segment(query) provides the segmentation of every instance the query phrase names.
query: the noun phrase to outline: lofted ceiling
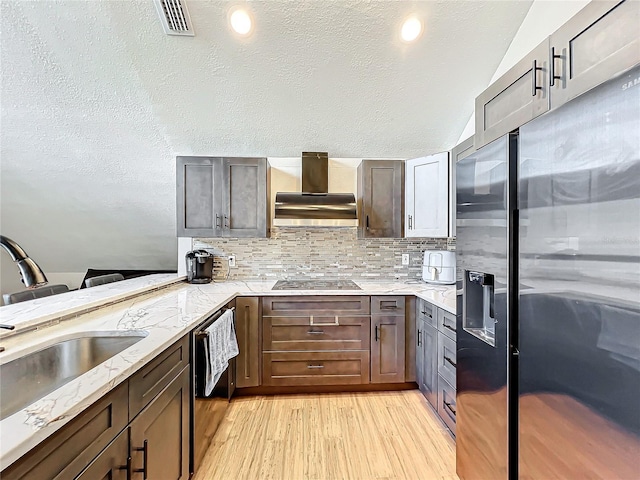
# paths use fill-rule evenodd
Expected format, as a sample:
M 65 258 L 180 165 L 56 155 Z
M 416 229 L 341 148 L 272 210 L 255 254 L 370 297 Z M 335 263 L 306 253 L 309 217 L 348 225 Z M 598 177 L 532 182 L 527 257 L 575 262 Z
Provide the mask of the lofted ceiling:
M 46 271 L 77 272 L 92 268 L 175 268 L 175 156 L 179 154 L 211 155 L 298 156 L 302 150 L 328 151 L 331 157 L 413 157 L 453 148 L 473 109 L 473 99 L 488 83 L 531 5 L 531 1 L 246 1 L 255 19 L 255 30 L 248 40 L 232 35 L 227 25 L 227 9 L 239 2 L 187 0 L 196 36 L 190 37 L 165 36 L 152 0 L 35 1 L 1 0 L 2 129 L 1 134 L 1 232 L 22 244 Z M 400 42 L 398 34 L 402 20 L 411 13 L 424 19 L 424 35 L 413 45 Z

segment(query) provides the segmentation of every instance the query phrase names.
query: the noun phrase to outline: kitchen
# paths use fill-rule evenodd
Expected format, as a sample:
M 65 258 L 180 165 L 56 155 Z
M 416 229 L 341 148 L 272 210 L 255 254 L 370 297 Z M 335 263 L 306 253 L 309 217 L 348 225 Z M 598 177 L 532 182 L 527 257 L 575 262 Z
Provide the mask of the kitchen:
M 406 361 L 400 363 L 398 354 L 394 364 L 397 367 L 403 366 L 402 383 L 405 383 L 404 380 L 416 382 L 415 372 L 411 372 L 412 368 L 419 368 L 413 357 L 418 358 L 418 350 L 411 353 L 411 347 L 418 347 L 416 338 L 412 341 L 406 342 L 412 333 L 417 337 L 419 331 L 412 327 L 412 322 L 416 322 L 414 325 L 420 325 L 421 319 L 419 317 L 422 315 L 423 319 L 426 322 L 435 317 L 435 320 L 443 320 L 429 326 L 435 329 L 436 337 L 450 338 L 455 344 L 456 339 L 447 335 L 448 330 L 447 325 L 451 326 L 446 319 L 447 314 L 455 313 L 457 309 L 458 318 L 455 323 L 458 323 L 458 335 L 462 333 L 461 315 L 463 310 L 460 303 L 456 309 L 456 287 L 427 287 L 427 283 L 417 283 L 422 275 L 421 254 L 424 250 L 437 249 L 455 251 L 459 257 L 459 267 L 462 259 L 463 269 L 474 272 L 494 273 L 488 270 L 478 270 L 487 266 L 483 263 L 480 264 L 466 263 L 478 253 L 471 251 L 472 255 L 467 257 L 467 247 L 473 244 L 466 241 L 462 242 L 465 238 L 466 232 L 474 232 L 470 229 L 479 227 L 478 220 L 483 221 L 483 217 L 476 219 L 473 216 L 473 209 L 464 210 L 465 217 L 460 219 L 463 220 L 463 223 L 457 222 L 457 238 L 453 238 L 453 225 L 448 214 L 444 235 L 437 239 L 438 235 L 433 235 L 429 239 L 419 236 L 413 239 L 407 232 L 414 221 L 417 221 L 415 217 L 409 218 L 410 202 L 407 201 L 406 194 L 410 183 L 400 183 L 405 186 L 405 195 L 400 195 L 401 200 L 404 197 L 404 212 L 400 217 L 402 219 L 404 235 L 400 235 L 398 240 L 361 240 L 359 236 L 367 233 L 360 231 L 372 226 L 367 224 L 367 213 L 359 212 L 359 227 L 344 231 L 349 233 L 325 233 L 333 231 L 308 228 L 307 230 L 296 230 L 292 233 L 286 230 L 288 227 L 276 227 L 271 219 L 271 209 L 275 210 L 271 195 L 275 196 L 279 188 L 277 185 L 274 187 L 274 179 L 272 175 L 270 181 L 262 183 L 265 188 L 264 195 L 252 195 L 253 200 L 259 197 L 264 206 L 264 218 L 269 220 L 264 222 L 264 225 L 271 227 L 271 237 L 264 235 L 265 239 L 241 238 L 231 236 L 234 240 L 229 240 L 229 235 L 194 235 L 195 240 L 184 240 L 192 237 L 180 235 L 180 214 L 178 215 L 178 267 L 180 268 L 183 266 L 184 253 L 193 248 L 209 248 L 219 257 L 216 271 L 222 278 L 216 278 L 219 282 L 186 289 L 184 286 L 171 285 L 174 280 L 165 277 L 156 277 L 158 282 L 152 285 L 141 286 L 137 284 L 127 283 L 118 285 L 118 282 L 102 289 L 91 292 L 90 290 L 84 290 L 84 298 L 81 299 L 77 296 L 80 292 L 70 292 L 66 298 L 69 298 L 68 303 L 64 305 L 56 304 L 55 297 L 51 298 L 48 307 L 43 299 L 42 308 L 28 308 L 28 304 L 19 309 L 19 305 L 3 307 L 3 323 L 6 323 L 5 312 L 15 311 L 15 316 L 11 315 L 10 318 L 18 326 L 18 329 L 33 329 L 36 323 L 40 325 L 44 322 L 45 324 L 54 325 L 38 332 L 39 340 L 45 340 L 48 334 L 50 337 L 61 328 L 66 327 L 68 324 L 70 329 L 72 324 L 76 326 L 73 328 L 90 327 L 98 331 L 102 329 L 113 329 L 115 324 L 118 330 L 128 329 L 133 336 L 143 336 L 146 331 L 147 336 L 134 345 L 125 349 L 123 353 L 115 356 L 107 364 L 113 374 L 107 385 L 96 383 L 93 388 L 87 387 L 88 394 L 84 398 L 84 407 L 79 407 L 78 405 L 60 405 L 54 401 L 53 409 L 44 414 L 42 411 L 41 415 L 33 415 L 33 411 L 28 416 L 29 419 L 25 424 L 19 421 L 15 424 L 15 430 L 11 428 L 12 433 L 15 431 L 16 441 L 23 433 L 25 436 L 23 440 L 31 442 L 33 447 L 38 441 L 59 427 L 48 423 L 52 418 L 56 418 L 56 414 L 61 415 L 62 418 L 67 418 L 67 415 L 78 415 L 80 409 L 89 406 L 91 398 L 95 401 L 98 397 L 107 393 L 115 385 L 129 386 L 129 421 L 131 421 L 130 427 L 133 437 L 128 442 L 123 440 L 120 443 L 127 444 L 126 450 L 129 448 L 145 448 L 135 432 L 140 429 L 133 424 L 139 425 L 142 417 L 147 410 L 143 410 L 136 418 L 135 412 L 140 412 L 140 403 L 134 409 L 131 398 L 135 398 L 132 387 L 138 383 L 133 380 L 138 369 L 144 369 L 153 363 L 153 358 L 178 339 L 179 332 L 186 332 L 190 326 L 196 327 L 204 318 L 227 305 L 233 307 L 231 304 L 236 294 L 241 296 L 235 299 L 236 316 L 238 313 L 238 299 L 246 297 L 245 308 L 243 310 L 251 311 L 252 305 L 248 298 L 260 298 L 260 312 L 257 317 L 251 317 L 254 325 L 256 322 L 255 318 L 263 318 L 257 321 L 263 330 L 269 318 L 275 328 L 274 319 L 291 318 L 291 313 L 287 314 L 278 306 L 283 303 L 278 301 L 269 303 L 270 299 L 277 299 L 281 294 L 295 295 L 293 298 L 299 298 L 299 316 L 307 316 L 307 327 L 313 322 L 314 314 L 308 309 L 305 310 L 305 299 L 308 295 L 296 295 L 294 291 L 285 291 L 276 293 L 270 290 L 277 279 L 304 279 L 304 278 L 313 278 L 317 280 L 323 273 L 325 278 L 335 279 L 342 271 L 338 268 L 343 264 L 341 260 L 352 252 L 355 263 L 359 263 L 359 267 L 347 262 L 349 269 L 353 269 L 352 276 L 363 290 L 361 292 L 328 290 L 326 293 L 339 298 L 343 296 L 348 298 L 355 294 L 357 297 L 363 297 L 345 310 L 324 309 L 332 314 L 327 314 L 328 318 L 335 317 L 337 322 L 339 317 L 360 317 L 365 323 L 361 324 L 372 328 L 366 338 L 363 336 L 359 348 L 355 348 L 349 355 L 354 355 L 356 351 L 362 360 L 360 364 L 362 368 L 359 371 L 361 376 L 361 384 L 364 385 L 374 380 L 374 348 L 379 339 L 388 338 L 389 332 L 395 332 L 394 338 L 397 339 L 396 350 L 400 351 L 399 347 L 401 336 L 399 334 L 403 330 L 408 335 L 402 337 L 406 347 L 401 356 Z M 605 283 L 611 287 L 604 285 L 598 289 L 598 294 L 613 295 L 614 298 L 625 297 L 628 285 L 637 285 L 637 275 L 634 275 L 634 271 L 627 268 L 622 271 L 618 268 L 618 261 L 602 263 L 602 259 L 599 260 L 596 241 L 577 228 L 573 228 L 572 212 L 574 211 L 570 209 L 563 211 L 567 224 L 571 225 L 571 238 L 556 241 L 567 241 L 567 246 L 554 244 L 550 257 L 558 261 L 558 258 L 552 255 L 563 254 L 563 247 L 570 253 L 578 249 L 578 242 L 583 245 L 583 238 L 587 238 L 590 259 L 596 262 L 595 266 L 604 265 L 609 273 L 601 277 L 607 279 Z M 482 128 L 478 129 L 478 125 L 486 125 L 487 121 L 484 118 L 482 122 L 469 122 L 472 126 L 469 134 L 474 133 L 474 125 L 476 141 L 475 148 L 477 148 L 478 154 L 475 154 L 467 148 L 464 153 L 459 153 L 464 148 L 460 147 L 454 149 L 451 155 L 452 158 L 458 161 L 455 163 L 463 167 L 468 164 L 482 164 L 482 152 L 488 151 L 481 148 L 486 145 L 497 145 L 497 143 L 492 143 L 499 140 L 501 135 L 525 124 L 529 118 L 533 118 L 540 114 L 540 110 L 527 113 L 531 116 L 523 121 L 520 112 L 515 117 L 502 114 L 502 117 L 498 117 L 499 120 L 497 126 L 490 131 Z M 237 362 L 245 362 L 243 366 L 245 372 L 247 372 L 249 381 L 255 381 L 256 378 L 259 379 L 273 381 L 282 375 L 268 375 L 269 370 L 264 366 L 269 364 L 264 362 L 279 355 L 282 359 L 284 354 L 280 349 L 287 350 L 282 346 L 282 340 L 278 348 L 275 347 L 277 338 L 273 337 L 270 344 L 264 330 L 262 331 L 262 345 L 258 344 L 263 349 L 246 358 L 247 349 L 243 349 L 242 335 L 242 327 L 238 327 L 240 355 L 237 359 L 235 369 L 238 372 Z M 513 280 L 501 271 L 496 271 L 495 279 L 489 277 L 469 276 L 470 281 L 472 279 L 480 282 L 473 285 L 479 285 L 480 291 L 484 294 L 479 296 L 486 299 L 477 305 L 486 305 L 486 315 L 478 317 L 484 322 L 496 315 L 501 307 L 496 299 L 500 298 L 498 294 L 502 293 L 504 285 L 513 285 Z M 618 240 L 617 249 L 620 250 L 619 255 L 628 267 L 630 261 L 632 267 L 637 266 L 637 242 L 634 243 L 634 226 L 637 227 L 637 220 L 632 216 L 620 219 L 615 215 L 616 209 L 606 210 L 609 219 L 606 227 L 610 232 L 612 226 L 626 226 L 625 234 Z M 488 464 L 483 466 L 490 469 L 495 461 L 493 473 L 486 473 L 487 470 L 484 470 L 484 477 L 475 477 L 475 478 L 497 478 L 503 475 L 506 477 L 508 468 L 508 474 L 511 478 L 516 478 L 518 472 L 514 473 L 512 468 L 517 468 L 518 462 L 510 460 L 508 463 L 506 459 L 508 447 L 502 446 L 503 436 L 506 437 L 506 428 L 496 432 L 495 448 L 484 451 L 485 456 L 495 450 L 499 453 Z M 359 180 L 361 177 L 354 165 L 364 165 L 363 162 L 355 161 L 341 160 L 339 155 L 333 158 L 334 165 L 347 165 L 340 175 L 335 176 L 340 182 L 347 178 L 347 183 L 350 183 L 352 187 L 348 190 L 362 198 L 357 190 L 360 183 Z M 623 347 L 626 347 L 626 351 L 617 350 L 620 346 L 612 345 L 612 331 L 603 332 L 599 345 L 606 351 L 612 352 L 612 358 L 624 357 L 619 361 L 628 364 L 634 362 L 633 340 L 629 346 L 623 342 Z M 295 260 L 292 264 L 281 260 L 290 256 L 290 250 L 287 250 L 287 242 L 295 243 L 310 242 L 309 244 L 318 248 L 308 249 L 310 258 L 316 255 L 322 258 L 311 259 L 308 263 L 301 263 Z M 480 176 L 474 180 L 473 174 L 471 177 L 466 176 L 455 178 L 459 182 L 463 178 L 465 182 L 470 180 L 479 182 L 479 187 L 472 189 L 471 192 L 481 199 L 485 188 L 489 188 L 489 201 L 493 192 L 489 183 L 489 187 L 486 187 L 486 175 L 483 178 L 481 173 L 494 171 L 496 165 L 490 162 L 488 168 L 475 167 L 476 175 Z M 2 334 L 2 343 L 6 350 L 3 355 L 2 363 L 16 356 L 16 344 L 19 343 L 20 335 Z M 394 309 L 404 312 L 404 315 L 391 315 L 391 317 L 396 317 L 396 320 L 402 319 L 400 323 L 384 323 L 376 321 L 376 316 L 381 316 L 381 308 L 390 308 L 388 301 L 396 302 Z M 614 451 L 607 454 L 612 455 L 617 459 L 616 463 L 625 464 L 623 460 L 637 451 L 631 442 L 634 437 L 620 436 L 616 438 L 629 448 L 623 454 Z M 624 317 L 626 311 L 632 312 L 637 309 L 637 295 L 635 303 L 633 303 L 633 292 L 638 290 L 629 289 L 629 295 L 627 303 L 616 302 L 611 307 L 621 311 Z M 537 277 L 540 275 L 540 271 L 545 269 L 546 257 L 536 259 L 531 270 L 525 270 L 524 267 L 530 268 L 523 263 L 523 273 L 528 271 L 534 275 L 530 280 L 536 286 L 536 290 L 540 288 L 537 286 Z M 621 209 L 637 206 L 637 198 L 632 195 L 630 197 L 626 193 L 619 197 L 613 197 L 614 204 L 607 204 L 606 200 L 605 205 L 619 205 Z M 518 73 L 513 68 L 504 72 L 504 76 L 501 75 L 485 90 L 490 93 L 493 87 L 493 93 L 490 98 L 498 98 L 501 91 L 495 88 L 500 88 L 501 82 L 499 80 Z M 216 217 L 216 212 L 210 211 L 211 229 L 223 228 L 228 225 L 230 229 L 234 225 L 232 217 L 229 225 L 223 214 L 218 220 Z M 544 90 L 549 80 L 546 75 L 552 76 L 546 69 L 540 70 L 540 84 L 536 84 L 538 77 L 534 76 L 536 80 L 529 84 L 529 88 L 533 86 L 535 94 L 538 90 L 536 87 L 544 89 L 540 95 L 548 91 Z M 581 85 L 582 90 L 575 95 L 578 95 L 605 81 L 602 79 L 595 79 L 595 84 L 589 85 L 589 81 L 593 81 L 594 75 L 588 75 L 577 82 Z M 623 469 L 614 474 L 609 469 L 599 472 L 600 478 L 632 478 L 627 469 L 626 473 Z M 100 378 L 104 381 L 104 377 L 100 377 L 106 373 L 104 372 L 105 363 L 90 371 L 95 373 L 80 377 L 84 379 L 81 384 L 86 385 L 84 381 L 91 376 L 97 383 Z M 131 469 L 141 469 L 140 464 L 143 456 L 146 464 L 147 451 L 131 451 L 130 456 L 135 458 L 135 466 L 131 466 Z M 538 67 L 528 57 L 509 66 L 515 68 L 525 64 L 529 71 L 538 72 Z M 273 257 L 253 270 L 252 264 L 257 263 L 267 249 L 279 250 Z M 141 297 L 131 297 L 132 293 L 124 287 L 127 285 L 138 291 L 144 291 L 145 288 L 162 289 L 152 292 Z M 593 280 L 589 282 L 582 282 L 579 286 L 577 281 L 571 287 L 586 288 L 582 293 L 593 295 L 596 292 L 588 285 L 593 285 Z M 465 437 L 464 429 L 456 433 L 456 441 L 458 442 L 458 463 L 464 455 L 461 455 L 460 443 Z M 436 149 L 421 152 L 422 155 L 407 155 L 405 158 L 421 157 L 429 151 L 436 152 L 451 149 L 455 145 L 455 139 L 446 148 Z M 251 376 L 251 362 L 262 358 L 261 371 Z M 542 229 L 546 222 L 544 216 L 533 216 L 529 220 Z M 293 181 L 285 175 L 279 179 L 297 185 L 297 182 L 304 182 L 303 178 L 298 178 L 297 173 L 289 177 L 293 177 Z M 333 250 L 340 260 L 332 260 L 328 265 L 323 265 L 323 254 L 327 258 Z M 455 400 L 455 390 L 452 399 L 450 394 L 449 401 L 438 402 L 439 406 L 449 405 L 450 412 L 455 410 L 455 406 L 451 400 Z M 463 469 L 461 472 L 460 463 L 458 464 L 458 473 L 461 478 L 474 478 L 473 474 Z M 6 421 L 13 419 L 16 422 L 15 416 L 11 416 L 2 422 L 3 444 L 6 444 L 5 425 L 10 425 Z M 637 21 L 637 15 L 634 18 L 633 13 L 638 13 L 632 9 L 636 6 L 632 3 L 623 4 L 625 9 L 630 8 L 632 21 Z M 363 257 L 358 257 L 358 248 L 353 246 L 362 244 L 361 242 L 370 242 L 365 244 Z M 104 303 L 111 303 L 117 299 L 121 302 L 104 308 L 93 310 L 95 307 Z M 478 108 L 478 101 L 483 101 L 483 95 L 478 96 L 476 100 L 476 113 L 481 111 L 491 111 L 487 108 Z M 452 195 L 453 185 L 449 186 L 447 181 L 447 200 L 453 202 Z M 516 60 L 525 57 L 524 53 L 530 51 L 535 45 L 527 45 Z M 557 478 L 571 478 L 561 469 L 555 472 Z M 492 228 L 503 229 L 508 222 L 506 219 L 501 223 L 498 221 Z M 475 461 L 478 467 L 483 464 L 482 456 L 471 457 L 472 462 Z M 555 27 L 544 35 L 552 33 L 574 14 L 569 15 Z M 182 156 L 194 158 L 200 155 L 192 154 L 188 150 L 182 150 Z M 428 411 L 432 412 L 444 420 L 446 415 L 442 415 L 438 407 Z M 278 161 L 286 163 L 286 160 L 268 157 L 268 163 L 278 164 Z M 621 328 L 629 328 L 629 321 L 633 321 L 633 317 L 629 317 L 631 320 L 621 320 Z M 597 410 L 607 411 L 610 408 L 606 403 L 598 404 Z M 409 168 L 410 162 L 405 163 L 405 179 L 411 176 Z M 474 286 L 464 284 L 464 290 L 469 292 L 469 299 Z M 233 278 L 241 273 L 248 276 L 244 278 L 252 278 L 253 282 L 244 280 L 243 278 Z M 34 258 L 39 258 L 30 244 L 27 249 Z M 559 276 L 557 280 L 566 280 L 560 267 L 557 271 Z M 580 278 L 589 278 L 589 274 L 586 274 L 580 269 L 574 270 L 580 273 Z M 302 167 L 297 162 L 294 162 L 293 171 L 297 169 L 302 174 Z M 594 214 L 600 210 L 594 210 L 591 216 L 597 224 L 601 220 Z M 636 414 L 632 405 L 626 407 L 630 416 Z M 632 340 L 635 333 L 632 323 L 628 332 Z M 95 455 L 89 458 L 85 455 L 80 461 L 87 462 L 97 456 Z M 448 374 L 437 369 L 436 374 L 444 378 Z M 624 72 L 637 63 L 637 59 L 622 70 Z M 396 154 L 391 153 L 381 158 L 398 158 Z M 178 212 L 184 211 L 187 213 L 182 218 L 190 219 L 188 211 L 178 208 Z M 499 327 L 493 332 L 496 335 L 495 343 L 498 343 Z M 404 265 L 404 255 L 408 254 L 409 265 Z M 454 210 L 448 205 L 446 200 L 444 206 L 445 211 Z M 503 365 L 508 363 L 506 354 L 500 361 Z M 285 191 L 301 191 L 302 188 L 287 188 Z M 609 280 L 609 275 L 617 275 L 618 281 Z M 586 406 L 593 405 L 593 399 L 586 399 Z M 217 204 L 214 201 L 207 204 L 210 210 Z M 175 178 L 172 181 L 178 180 L 178 185 L 180 186 L 180 169 L 178 169 L 178 178 Z M 378 328 L 386 328 L 380 338 Z M 618 419 L 617 424 L 626 425 L 628 428 L 631 424 L 626 424 Z M 60 390 L 75 385 L 72 381 Z M 536 245 L 526 242 L 522 243 L 522 247 L 527 247 L 528 245 Z M 573 464 L 569 470 L 575 473 L 576 466 Z M 464 387 L 466 393 L 467 385 L 458 383 L 458 391 L 461 385 Z M 434 309 L 430 316 L 426 313 L 429 308 Z M 603 7 L 591 6 L 591 9 L 604 8 L 605 4 L 601 4 Z M 618 13 L 621 11 L 611 7 L 610 11 Z M 623 61 L 628 61 L 629 55 L 622 56 Z M 457 191 L 464 191 L 465 185 L 461 185 Z M 494 240 L 494 245 L 499 245 L 502 240 Z M 310 364 L 313 368 L 322 366 L 321 364 Z M 457 429 L 464 427 L 464 423 L 458 423 Z M 491 333 L 491 328 L 484 327 L 484 331 Z M 633 381 L 634 378 L 628 371 L 626 374 Z M 400 377 L 400 371 L 390 372 Z M 373 263 L 368 266 L 369 254 Z M 314 352 L 315 355 L 325 355 L 323 352 Z M 252 156 L 255 157 L 256 154 L 250 155 L 243 152 L 245 157 Z M 425 401 L 424 409 L 431 409 Z M 172 194 L 175 196 L 175 183 L 173 185 Z M 365 374 L 363 369 L 365 365 L 369 370 Z M 493 174 L 489 175 L 489 179 L 494 182 Z M 634 83 L 632 78 L 624 84 Z M 537 97 L 530 94 L 528 103 L 531 103 L 531 97 Z M 637 164 L 637 150 L 632 159 L 635 158 Z M 428 349 L 429 354 L 438 349 Z M 605 467 L 610 468 L 610 463 L 605 462 Z M 287 166 L 280 167 L 280 170 L 287 170 Z M 453 161 L 449 169 L 453 173 Z M 611 414 L 605 414 L 605 417 L 611 419 Z M 626 25 L 623 23 L 615 23 L 616 26 Z M 157 323 L 158 329 L 150 328 Z M 28 433 L 35 428 L 36 434 Z M 340 247 L 341 243 L 346 243 L 346 247 Z M 606 15 L 603 18 L 617 18 L 616 16 L 608 17 Z M 450 175 L 448 180 L 453 180 L 454 176 Z M 180 188 L 178 188 L 178 200 L 180 197 Z M 88 304 L 93 311 L 87 311 Z M 513 422 L 509 423 L 509 429 L 512 428 Z M 555 73 L 561 77 L 562 71 Z M 537 125 L 541 123 L 532 122 L 531 125 Z M 556 107 L 552 103 L 551 109 L 554 110 Z M 460 338 L 458 339 L 458 348 L 460 348 Z M 45 458 L 55 457 L 55 455 L 46 456 Z M 331 182 L 331 173 L 329 173 L 329 182 Z M 299 264 L 303 268 L 295 269 Z M 637 45 L 637 38 L 632 45 Z M 377 153 L 373 158 L 380 158 Z M 220 158 L 223 162 L 228 157 Z M 469 210 L 470 217 L 467 217 L 467 210 Z M 135 355 L 135 360 L 128 354 Z M 330 185 L 329 192 L 334 191 Z M 248 235 L 248 237 L 254 237 L 259 235 Z M 580 105 L 574 102 L 569 105 Z M 529 172 L 529 170 L 522 170 L 523 173 Z M 269 195 L 267 195 L 266 189 L 270 190 Z M 629 311 L 629 300 L 632 306 Z M 513 452 L 510 451 L 508 456 L 512 456 Z M 462 296 L 458 295 L 458 303 Z M 183 402 L 185 407 L 189 401 Z M 464 418 L 464 410 L 460 412 Z M 156 405 L 153 401 L 149 406 Z M 527 81 L 533 77 L 527 76 Z M 457 208 L 460 213 L 460 203 Z M 549 228 L 553 226 L 553 222 L 550 223 Z M 352 381 L 352 375 L 347 377 Z M 556 115 L 553 111 L 548 114 Z M 278 167 L 270 170 L 277 171 Z M 326 246 L 327 254 L 323 251 Z M 615 65 L 616 59 L 611 61 Z M 349 175 L 342 175 L 349 171 Z M 42 404 L 38 405 L 38 408 L 42 408 Z M 566 111 L 566 108 L 557 111 Z M 633 191 L 633 182 L 630 190 Z M 172 232 L 175 239 L 175 230 Z M 601 190 L 594 190 L 594 192 L 600 192 Z M 522 308 L 525 308 L 526 305 L 523 303 Z M 512 45 L 515 43 L 517 38 L 513 41 Z M 556 97 L 552 97 L 551 103 Z M 633 179 L 632 175 L 629 175 L 629 178 Z M 622 191 L 628 191 L 621 187 Z M 478 205 L 481 205 L 482 201 L 479 201 Z M 636 246 L 635 255 L 633 249 Z M 174 249 L 173 257 L 176 257 Z M 371 274 L 375 280 L 373 283 Z M 586 287 L 580 287 L 584 283 Z M 93 298 L 94 295 L 101 298 Z M 284 302 L 284 303 L 297 303 L 295 302 Z M 370 357 L 364 357 L 364 355 L 370 355 Z M 366 361 L 365 358 L 369 358 L 370 361 Z M 182 388 L 187 392 L 188 388 Z M 425 392 L 428 401 L 428 393 Z M 3 452 L 3 460 L 6 458 Z M 609 472 L 607 475 L 601 472 Z M 304 151 L 302 148 L 297 152 Z M 483 212 L 481 207 L 478 211 Z M 359 330 L 364 331 L 362 326 Z M 431 178 L 422 180 L 433 180 Z M 542 63 L 544 60 L 537 60 Z M 521 240 L 528 240 L 528 237 Z M 384 255 L 391 255 L 383 258 Z M 236 267 L 230 264 L 235 263 Z M 403 298 L 404 302 L 398 299 Z M 436 377 L 436 384 L 439 377 Z M 3 462 L 3 469 L 6 467 Z M 293 157 L 293 153 L 288 154 Z M 628 241 L 623 241 L 626 237 Z M 233 258 L 233 262 L 228 261 Z M 318 292 L 313 292 L 316 296 Z M 613 294 L 608 292 L 618 292 Z M 12 458 L 14 462 L 17 458 Z M 629 10 L 623 10 L 628 13 Z M 462 279 L 462 276 L 459 276 L 459 279 Z M 79 315 L 80 312 L 86 312 Z M 558 266 L 563 265 L 561 262 Z M 535 3 L 531 8 L 535 7 Z M 25 8 L 33 8 L 33 7 L 25 7 Z M 575 21 L 573 27 L 575 29 Z M 257 276 L 256 272 L 260 272 Z M 225 281 L 224 277 L 228 277 Z M 268 387 L 268 383 L 264 385 Z M 123 426 L 128 424 L 125 422 Z M 173 162 L 176 162 L 174 157 Z M 482 230 L 479 230 L 484 235 Z M 587 98 L 586 96 L 580 98 Z M 329 328 L 328 326 L 322 328 Z M 251 387 L 244 387 L 244 388 L 251 388 Z M 570 26 L 570 22 L 567 23 Z

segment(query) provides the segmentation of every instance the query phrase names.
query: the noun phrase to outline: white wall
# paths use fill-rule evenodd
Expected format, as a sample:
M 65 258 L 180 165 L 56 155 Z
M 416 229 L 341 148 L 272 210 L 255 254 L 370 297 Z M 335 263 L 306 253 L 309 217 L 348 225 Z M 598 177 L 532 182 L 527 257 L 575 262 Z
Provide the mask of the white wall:
M 463 125 L 474 92 L 488 81 L 525 16 L 532 0 L 424 1 L 247 1 L 257 22 L 253 37 L 242 40 L 230 33 L 226 17 L 233 0 L 187 0 L 196 37 L 165 36 L 152 0 L 1 0 L 0 5 L 1 95 L 2 127 L 0 131 L 0 232 L 20 243 L 53 281 L 58 276 L 76 287 L 87 268 L 164 269 L 176 268 L 175 155 L 271 156 L 293 157 L 305 150 L 327 151 L 336 158 L 377 155 L 411 157 L 450 149 Z M 398 34 L 401 21 L 412 12 L 426 21 L 421 41 L 408 45 L 401 42 Z M 22 288 L 5 252 L 0 253 L 3 293 Z
M 513 39 L 508 49 L 490 81 L 484 88 L 488 86 L 500 77 L 547 37 L 583 8 L 591 0 L 567 0 L 563 1 L 553 0 L 535 0 Z M 457 142 L 458 144 L 474 134 L 475 130 L 475 116 L 473 112 Z

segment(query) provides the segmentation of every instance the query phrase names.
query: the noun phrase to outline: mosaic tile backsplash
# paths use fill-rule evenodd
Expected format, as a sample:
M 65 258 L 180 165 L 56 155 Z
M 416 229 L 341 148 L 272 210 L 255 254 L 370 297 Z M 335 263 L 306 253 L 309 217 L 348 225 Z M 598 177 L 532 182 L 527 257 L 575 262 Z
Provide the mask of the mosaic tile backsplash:
M 281 228 L 273 227 L 270 238 L 199 238 L 193 240 L 193 247 L 207 249 L 214 254 L 215 279 L 305 279 L 318 277 L 333 278 L 374 279 L 382 278 L 408 280 L 421 278 L 422 269 L 422 252 L 428 249 L 455 250 L 455 238 L 357 239 L 357 228 Z M 228 268 L 228 255 L 236 255 L 236 268 Z M 410 255 L 409 266 L 403 266 L 401 256 L 404 252 Z

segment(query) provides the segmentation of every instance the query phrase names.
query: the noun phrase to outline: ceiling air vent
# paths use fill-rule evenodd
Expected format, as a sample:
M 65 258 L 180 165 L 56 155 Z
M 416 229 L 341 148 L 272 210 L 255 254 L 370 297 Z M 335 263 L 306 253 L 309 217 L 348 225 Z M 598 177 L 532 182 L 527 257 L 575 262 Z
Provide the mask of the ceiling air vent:
M 164 32 L 169 35 L 194 36 L 193 28 L 185 0 L 154 0 L 155 5 L 161 20 Z

